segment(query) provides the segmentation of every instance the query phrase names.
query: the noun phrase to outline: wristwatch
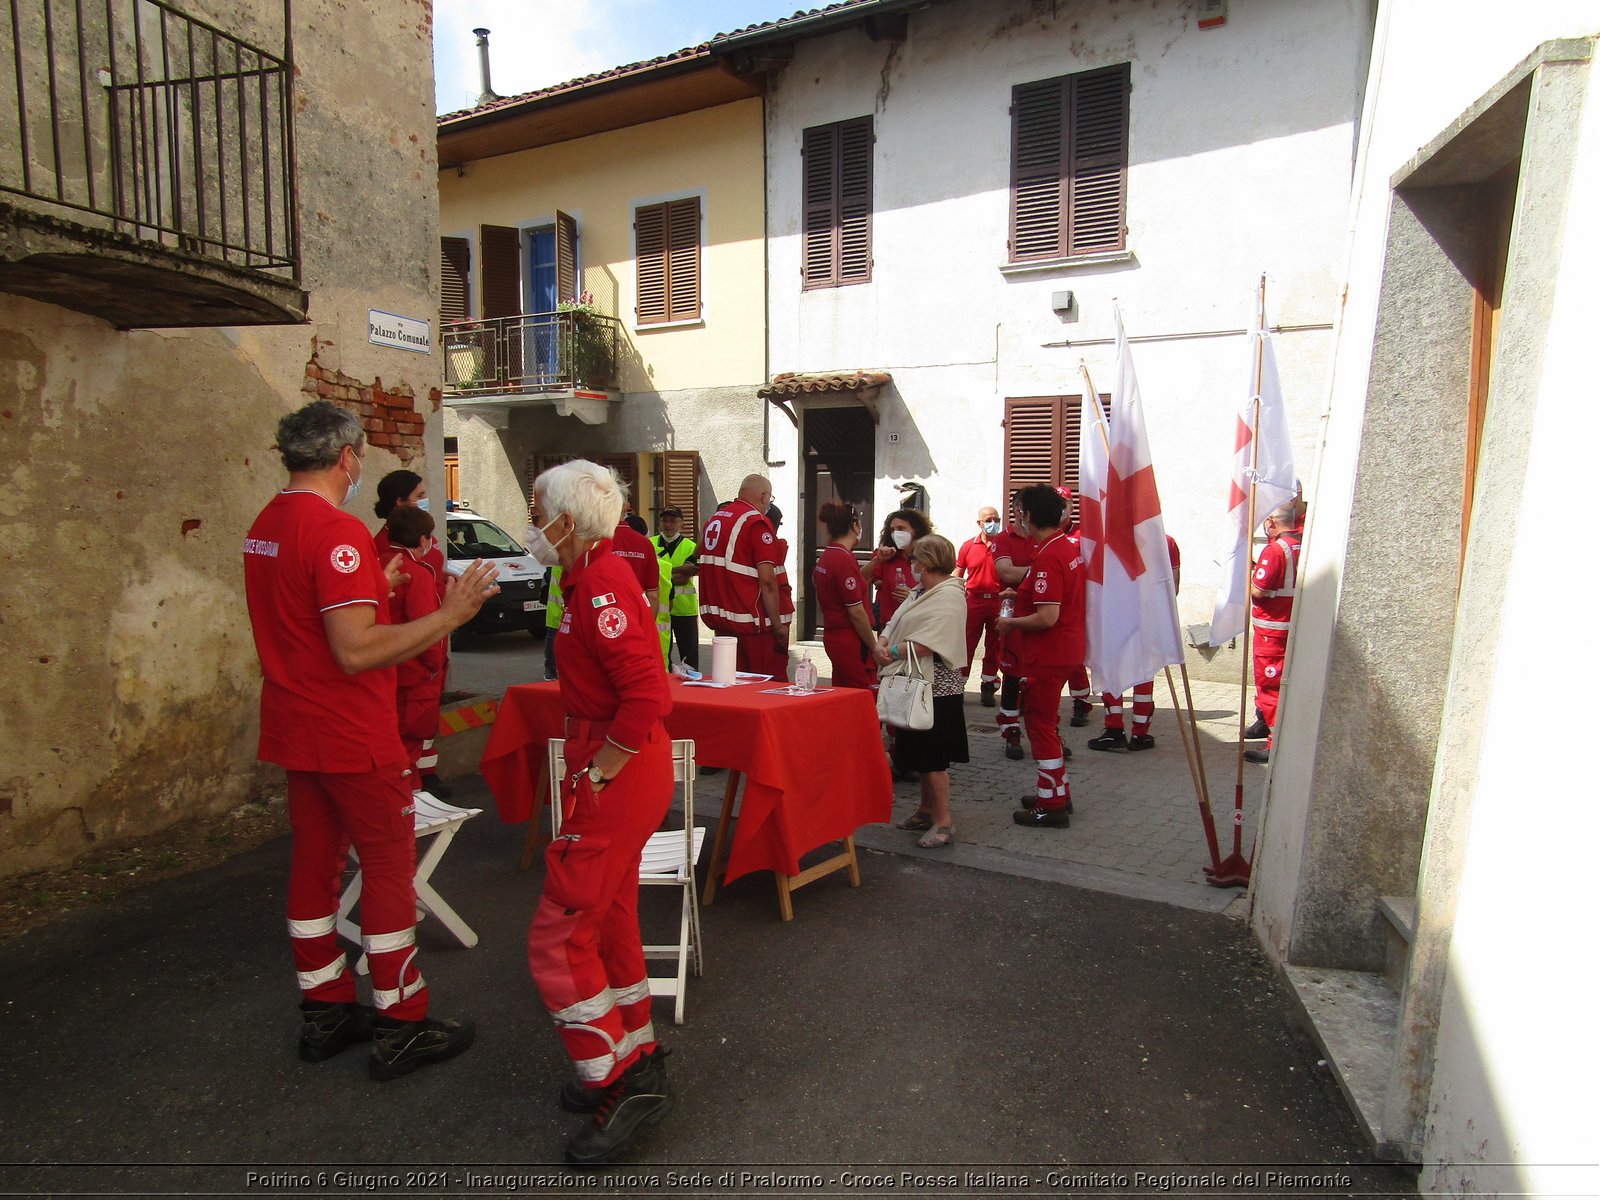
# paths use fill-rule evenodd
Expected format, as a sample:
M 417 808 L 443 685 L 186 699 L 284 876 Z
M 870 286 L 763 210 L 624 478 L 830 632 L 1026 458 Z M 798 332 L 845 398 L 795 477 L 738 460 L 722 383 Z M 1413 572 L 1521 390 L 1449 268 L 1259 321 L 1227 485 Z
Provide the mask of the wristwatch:
M 610 781 L 604 776 L 600 767 L 596 764 L 592 764 L 588 769 L 587 774 L 592 786 L 596 788 L 600 788 L 606 785 Z

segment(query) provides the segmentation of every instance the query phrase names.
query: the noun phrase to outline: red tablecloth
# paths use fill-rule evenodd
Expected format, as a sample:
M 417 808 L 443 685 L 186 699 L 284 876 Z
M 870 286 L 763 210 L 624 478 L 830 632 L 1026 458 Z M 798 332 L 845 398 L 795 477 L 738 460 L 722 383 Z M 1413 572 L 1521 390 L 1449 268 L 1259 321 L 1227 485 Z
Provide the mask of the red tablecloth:
M 675 678 L 671 686 L 673 708 L 666 723 L 672 737 L 694 739 L 698 764 L 743 771 L 745 784 L 725 880 L 762 869 L 797 875 L 801 855 L 853 833 L 861 825 L 891 820 L 892 785 L 872 696 L 860 689 L 835 689 L 802 698 L 763 694 L 778 683 L 761 682 L 722 689 L 685 687 Z M 528 820 L 549 737 L 561 735 L 563 711 L 556 682 L 510 687 L 501 704 L 480 765 L 504 821 Z M 699 814 L 714 816 L 716 788 L 697 788 Z

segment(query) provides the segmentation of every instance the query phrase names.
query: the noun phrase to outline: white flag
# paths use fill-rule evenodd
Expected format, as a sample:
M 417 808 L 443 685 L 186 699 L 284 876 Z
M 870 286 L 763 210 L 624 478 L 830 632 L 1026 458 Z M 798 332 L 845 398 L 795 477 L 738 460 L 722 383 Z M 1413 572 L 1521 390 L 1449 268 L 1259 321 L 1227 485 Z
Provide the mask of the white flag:
M 1251 386 L 1236 421 L 1234 455 L 1225 540 L 1218 561 L 1222 569 L 1209 641 L 1212 646 L 1221 646 L 1246 631 L 1249 608 L 1248 575 L 1252 563 L 1251 528 L 1247 530 L 1250 482 L 1255 481 L 1254 521 L 1257 526 L 1277 507 L 1295 497 L 1297 490 L 1286 409 L 1281 390 L 1272 341 L 1262 322 L 1251 340 Z M 1254 390 L 1255 352 L 1259 341 L 1261 366 L 1259 398 Z
M 1117 365 L 1111 405 L 1109 451 L 1101 462 L 1094 462 L 1092 442 L 1103 444 L 1097 428 L 1086 420 L 1080 442 L 1080 484 L 1085 494 L 1082 512 L 1095 512 L 1085 519 L 1081 542 L 1087 567 L 1087 662 L 1098 689 L 1116 695 L 1153 678 L 1162 667 L 1183 662 L 1168 540 L 1165 530 L 1136 376 L 1119 311 L 1115 311 Z M 1094 397 L 1086 401 L 1099 410 Z

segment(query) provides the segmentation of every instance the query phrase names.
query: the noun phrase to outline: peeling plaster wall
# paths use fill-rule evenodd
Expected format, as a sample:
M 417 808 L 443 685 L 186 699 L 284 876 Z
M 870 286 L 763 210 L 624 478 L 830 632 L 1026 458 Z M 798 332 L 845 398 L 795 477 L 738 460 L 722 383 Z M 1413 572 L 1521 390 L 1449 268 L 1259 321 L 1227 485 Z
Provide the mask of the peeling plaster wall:
M 405 459 L 442 492 L 440 357 L 370 346 L 365 332 L 368 307 L 432 320 L 438 309 L 431 5 L 424 0 L 383 0 L 357 7 L 335 0 L 301 0 L 295 6 L 296 124 L 304 286 L 310 294 L 310 326 L 216 330 L 118 331 L 92 316 L 0 294 L 0 450 L 9 471 L 0 482 L 0 549 L 8 566 L 0 593 L 4 706 L 0 708 L 0 876 L 62 863 L 89 848 L 237 804 L 275 781 L 274 771 L 255 763 L 259 674 L 243 598 L 240 544 L 248 525 L 284 478 L 272 446 L 275 422 L 328 384 L 351 390 L 334 398 L 363 412 L 373 444 L 358 512 L 372 524 L 372 484 Z M 185 10 L 269 48 L 282 44 L 279 8 L 198 0 Z

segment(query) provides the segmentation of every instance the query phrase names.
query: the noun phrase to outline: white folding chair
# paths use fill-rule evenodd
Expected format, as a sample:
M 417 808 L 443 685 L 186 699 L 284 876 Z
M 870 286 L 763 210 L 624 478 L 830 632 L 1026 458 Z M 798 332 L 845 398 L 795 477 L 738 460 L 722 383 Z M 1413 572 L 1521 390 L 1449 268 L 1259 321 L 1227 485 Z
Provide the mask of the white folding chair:
M 649 976 L 650 995 L 674 997 L 674 1024 L 684 1023 L 687 975 L 691 962 L 696 978 L 703 974 L 702 942 L 695 873 L 706 831 L 694 822 L 695 742 L 685 739 L 672 741 L 674 781 L 683 788 L 683 830 L 659 830 L 647 840 L 641 856 L 639 880 L 641 886 L 677 887 L 681 894 L 679 941 L 674 944 L 643 945 L 645 958 L 675 960 L 676 970 L 671 976 Z M 560 836 L 561 820 L 560 783 L 565 771 L 564 740 L 550 739 L 548 755 L 552 837 Z
M 433 841 L 418 862 L 414 880 L 419 917 L 433 915 L 465 947 L 473 947 L 479 942 L 476 933 L 439 894 L 429 881 L 461 825 L 482 812 L 480 808 L 461 808 L 445 803 L 426 791 L 415 791 L 413 795 L 414 825 L 417 840 L 432 836 Z M 359 947 L 361 943 L 361 928 L 349 915 L 360 898 L 362 887 L 362 872 L 356 850 L 352 844 L 349 856 L 357 868 L 340 901 L 336 922 L 338 933 Z M 356 966 L 358 974 L 366 974 L 369 969 L 364 951 Z

